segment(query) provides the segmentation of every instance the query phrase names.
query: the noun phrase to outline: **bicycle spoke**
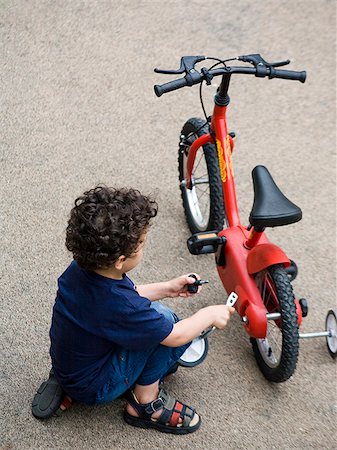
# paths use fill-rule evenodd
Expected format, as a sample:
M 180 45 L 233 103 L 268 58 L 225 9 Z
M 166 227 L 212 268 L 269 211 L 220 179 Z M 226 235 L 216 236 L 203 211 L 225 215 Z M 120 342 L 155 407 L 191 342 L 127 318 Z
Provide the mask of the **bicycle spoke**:
M 199 200 L 205 193 L 209 193 L 209 189 L 207 188 L 204 190 L 203 190 L 199 188 L 198 190 L 202 192 L 202 193 L 200 196 L 198 195 Z
M 194 173 L 196 171 L 199 166 L 201 162 L 204 158 L 204 154 L 202 151 L 202 154 L 194 170 Z
M 206 178 L 208 174 L 207 175 L 207 171 L 205 174 L 200 176 L 196 178 L 194 175 L 194 172 L 193 175 L 194 180 L 198 180 L 204 178 Z

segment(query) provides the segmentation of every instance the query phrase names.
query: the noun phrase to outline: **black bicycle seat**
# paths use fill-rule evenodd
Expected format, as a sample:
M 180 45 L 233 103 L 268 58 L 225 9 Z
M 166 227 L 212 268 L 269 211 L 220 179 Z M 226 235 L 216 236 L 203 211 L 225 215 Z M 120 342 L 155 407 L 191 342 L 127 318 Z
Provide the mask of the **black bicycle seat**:
M 274 181 L 267 168 L 263 166 L 257 166 L 253 169 L 252 174 L 254 189 L 254 202 L 249 219 L 251 225 L 258 228 L 273 227 L 286 225 L 297 222 L 302 219 L 302 212 L 300 208 L 293 203 L 283 194 Z

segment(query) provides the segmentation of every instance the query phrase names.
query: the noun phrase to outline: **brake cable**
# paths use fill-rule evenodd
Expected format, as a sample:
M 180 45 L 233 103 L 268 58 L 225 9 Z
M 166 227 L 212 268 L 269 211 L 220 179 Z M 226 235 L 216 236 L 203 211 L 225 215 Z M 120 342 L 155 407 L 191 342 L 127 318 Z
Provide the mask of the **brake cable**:
M 226 62 L 231 61 L 237 60 L 238 59 L 237 57 L 224 60 L 214 57 L 206 57 L 207 60 L 213 60 L 218 62 L 216 63 L 206 70 L 211 70 L 221 64 L 223 64 L 224 67 L 227 68 Z M 202 89 L 204 80 L 202 80 L 200 84 L 199 91 L 199 96 L 201 105 L 206 121 L 206 123 L 209 123 L 209 119 L 206 112 L 202 96 Z
M 238 59 L 237 57 L 224 60 L 214 57 L 206 57 L 207 60 L 211 60 L 218 61 L 206 70 L 211 70 L 221 64 L 226 68 L 227 68 L 226 62 L 233 61 Z M 199 91 L 199 96 L 202 109 L 206 120 L 206 124 L 208 124 L 208 127 L 210 127 L 209 121 L 204 104 L 203 98 L 202 95 L 202 88 L 204 80 L 202 80 L 200 84 Z M 194 132 L 189 134 L 187 137 L 188 138 L 194 135 L 197 135 L 200 130 L 206 125 L 204 123 L 203 125 Z

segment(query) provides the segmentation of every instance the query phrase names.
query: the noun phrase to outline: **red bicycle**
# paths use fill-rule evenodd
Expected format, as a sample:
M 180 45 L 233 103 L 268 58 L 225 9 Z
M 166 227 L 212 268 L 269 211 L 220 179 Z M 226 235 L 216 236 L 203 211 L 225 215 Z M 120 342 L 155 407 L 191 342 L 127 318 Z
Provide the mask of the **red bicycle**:
M 329 329 L 324 332 L 300 336 L 299 329 L 303 317 L 307 315 L 308 307 L 305 299 L 298 300 L 294 295 L 291 283 L 297 274 L 296 264 L 277 246 L 270 242 L 265 233 L 265 228 L 289 225 L 302 219 L 302 211 L 281 192 L 266 167 L 258 166 L 253 169 L 254 202 L 249 218 L 249 226 L 242 226 L 239 216 L 232 159 L 235 134 L 227 131 L 226 113 L 230 100 L 228 92 L 232 75 L 237 74 L 253 75 L 260 78 L 278 78 L 305 82 L 306 72 L 280 70 L 275 68 L 289 64 L 289 60 L 269 64 L 258 53 L 224 60 L 200 56 L 182 56 L 179 70 L 154 70 L 158 73 L 171 74 L 186 74 L 181 78 L 154 87 L 157 96 L 187 86 L 200 84 L 200 99 L 206 120 L 191 118 L 184 125 L 181 132 L 179 146 L 179 178 L 183 204 L 188 225 L 193 234 L 187 241 L 189 251 L 193 254 L 215 253 L 215 261 L 219 276 L 227 293 L 234 292 L 239 296 L 235 306 L 251 339 L 253 350 L 258 366 L 267 379 L 274 382 L 284 382 L 294 373 L 298 357 L 299 337 L 326 336 L 330 353 L 335 357 L 337 350 L 337 326 L 336 311 L 329 311 Z M 202 85 L 204 80 L 208 86 L 216 76 L 222 76 L 221 83 L 214 98 L 213 116 L 207 117 L 202 98 Z M 217 61 L 213 66 L 196 70 L 195 65 L 205 59 Z M 252 66 L 228 66 L 227 62 L 237 60 Z

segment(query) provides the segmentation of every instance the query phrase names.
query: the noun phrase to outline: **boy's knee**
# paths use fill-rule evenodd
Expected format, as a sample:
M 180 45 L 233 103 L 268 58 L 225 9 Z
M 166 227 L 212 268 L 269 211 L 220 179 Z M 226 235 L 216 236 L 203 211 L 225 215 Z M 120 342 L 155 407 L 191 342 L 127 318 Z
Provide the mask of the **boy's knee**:
M 175 323 L 179 321 L 180 320 L 179 318 L 170 308 L 163 304 L 158 301 L 155 301 L 151 303 L 151 307 L 157 310 L 158 313 L 164 315 L 164 317 L 172 323 Z

